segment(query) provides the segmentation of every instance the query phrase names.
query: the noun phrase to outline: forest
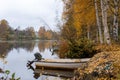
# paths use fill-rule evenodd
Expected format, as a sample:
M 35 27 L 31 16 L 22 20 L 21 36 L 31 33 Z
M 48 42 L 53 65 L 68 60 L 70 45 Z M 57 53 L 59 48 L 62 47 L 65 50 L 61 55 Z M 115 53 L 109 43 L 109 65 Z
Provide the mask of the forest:
M 63 20 L 63 24 L 61 28 L 61 34 L 62 40 L 60 44 L 60 52 L 62 57 L 63 55 L 70 58 L 90 58 L 92 59 L 81 68 L 79 68 L 76 73 L 78 75 L 77 76 L 76 80 L 119 80 L 120 78 L 120 64 L 119 66 L 120 58 L 120 14 L 120 0 L 63 0 L 64 6 L 63 14 L 62 16 Z M 63 45 L 64 43 L 64 47 Z
M 85 57 L 86 55 L 91 56 L 97 52 L 99 52 L 99 50 L 95 50 L 94 48 L 94 44 L 95 46 L 100 45 L 104 45 L 109 46 L 114 44 L 119 44 L 120 34 L 120 30 L 119 26 L 120 20 L 119 21 L 120 17 L 119 15 L 120 13 L 119 9 L 120 5 L 120 1 L 118 0 L 63 0 L 64 4 L 64 8 L 62 18 L 63 16 L 63 24 L 61 28 L 61 36 L 63 40 L 62 40 L 61 44 L 63 43 L 66 43 L 66 48 L 69 50 L 61 50 L 61 53 L 67 53 L 68 56 L 71 55 L 79 58 L 81 54 L 75 55 L 72 54 L 75 53 L 85 53 L 85 54 L 81 56 L 81 57 Z M 62 47 L 61 49 L 66 49 L 61 45 Z M 91 55 L 87 54 L 90 53 L 91 53 Z M 82 49 L 81 51 L 79 50 Z

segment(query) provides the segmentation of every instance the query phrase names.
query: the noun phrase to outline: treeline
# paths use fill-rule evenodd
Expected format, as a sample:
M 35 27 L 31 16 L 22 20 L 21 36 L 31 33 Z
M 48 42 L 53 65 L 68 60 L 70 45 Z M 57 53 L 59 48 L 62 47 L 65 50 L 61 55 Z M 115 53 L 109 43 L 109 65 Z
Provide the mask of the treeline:
M 119 15 L 120 13 L 120 0 L 63 0 L 64 4 L 63 19 L 63 24 L 61 30 L 61 35 L 63 39 L 66 43 L 65 43 L 68 50 L 60 50 L 65 52 L 62 53 L 72 54 L 75 53 L 80 57 L 81 53 L 82 54 L 94 52 L 95 53 L 93 48 L 92 47 L 91 43 L 100 44 L 107 44 L 109 45 L 113 43 L 117 43 L 120 42 L 120 30 L 119 26 L 120 20 L 119 21 L 120 17 Z M 86 54 L 88 55 L 90 54 Z
M 39 29 L 38 34 L 39 39 L 44 40 L 55 40 L 59 39 L 59 33 L 51 30 L 47 30 L 46 31 L 45 26 L 41 26 Z
M 29 40 L 34 39 L 36 35 L 35 34 L 34 28 L 33 27 L 29 27 L 23 30 L 20 30 L 19 27 L 16 29 L 12 29 L 14 28 L 10 27 L 9 23 L 4 19 L 0 21 L 0 40 Z
M 59 37 L 58 38 L 58 33 L 51 30 L 46 30 L 45 27 L 40 27 L 39 31 L 37 32 L 35 31 L 33 27 L 27 27 L 26 29 L 22 30 L 20 30 L 20 27 L 19 27 L 15 29 L 12 28 L 7 21 L 7 20 L 4 19 L 0 21 L 0 40 L 33 40 L 37 39 L 44 40 L 49 40 L 58 39 Z

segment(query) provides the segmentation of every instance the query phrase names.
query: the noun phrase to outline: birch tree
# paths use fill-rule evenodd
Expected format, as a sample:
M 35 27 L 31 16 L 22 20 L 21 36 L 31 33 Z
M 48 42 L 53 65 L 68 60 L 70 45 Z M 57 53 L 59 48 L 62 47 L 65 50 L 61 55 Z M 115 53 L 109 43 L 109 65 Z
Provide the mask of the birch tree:
M 95 9 L 96 13 L 96 18 L 98 29 L 99 35 L 100 43 L 103 44 L 103 39 L 102 35 L 101 24 L 99 14 L 98 9 L 97 0 L 94 0 Z
M 113 27 L 113 36 L 115 41 L 118 41 L 118 20 L 119 8 L 119 3 L 120 1 L 118 0 L 114 0 L 114 14 Z
M 110 44 L 111 43 L 109 31 L 107 20 L 107 16 L 108 4 L 108 0 L 101 0 L 101 4 L 102 16 L 102 22 L 104 29 L 104 39 L 105 43 Z

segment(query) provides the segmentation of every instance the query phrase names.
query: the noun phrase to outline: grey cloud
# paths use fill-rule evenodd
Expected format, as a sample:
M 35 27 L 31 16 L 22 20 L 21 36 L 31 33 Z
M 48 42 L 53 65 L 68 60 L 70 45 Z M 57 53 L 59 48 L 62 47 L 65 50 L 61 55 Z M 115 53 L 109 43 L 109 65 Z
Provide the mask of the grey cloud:
M 56 4 L 56 0 L 0 0 L 1 4 L 0 2 L 0 19 L 6 19 L 12 27 L 17 28 L 19 26 L 21 26 L 21 29 L 23 29 L 29 26 L 32 26 L 36 29 L 34 30 L 38 30 L 41 25 L 44 25 L 44 22 L 42 22 L 41 23 L 40 18 L 44 19 L 44 20 L 51 28 L 51 29 L 55 30 L 53 29 L 57 29 L 55 25 L 56 13 L 57 8 L 59 11 L 59 18 L 61 15 L 63 6 L 61 2 L 61 0 L 58 1 L 56 5 L 55 2 Z

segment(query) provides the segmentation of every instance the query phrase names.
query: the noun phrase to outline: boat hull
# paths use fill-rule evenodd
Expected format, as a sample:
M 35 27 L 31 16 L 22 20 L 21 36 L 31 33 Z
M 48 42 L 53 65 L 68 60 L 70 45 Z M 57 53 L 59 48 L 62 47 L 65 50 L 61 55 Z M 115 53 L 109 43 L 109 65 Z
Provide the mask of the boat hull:
M 76 69 L 80 67 L 80 66 L 84 64 L 85 63 L 77 63 L 79 62 L 75 63 L 60 63 L 46 62 L 35 62 L 36 67 L 38 67 L 42 69 L 66 69 L 64 70 L 68 69 L 68 70 L 72 69 Z
M 38 67 L 42 69 L 42 68 L 46 69 L 44 68 L 49 69 L 66 69 L 64 70 L 69 69 L 76 69 L 80 67 L 82 65 L 88 61 L 90 60 L 88 59 L 47 59 L 43 60 L 40 61 L 36 62 L 35 63 L 36 67 Z

